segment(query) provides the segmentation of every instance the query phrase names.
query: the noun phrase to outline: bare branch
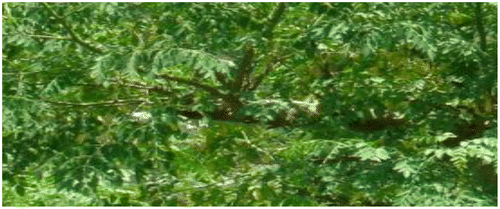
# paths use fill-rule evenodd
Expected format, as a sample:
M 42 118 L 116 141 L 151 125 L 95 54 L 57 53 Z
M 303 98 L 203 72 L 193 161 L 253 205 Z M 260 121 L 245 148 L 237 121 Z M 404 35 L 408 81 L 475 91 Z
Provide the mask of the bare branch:
M 51 14 L 53 16 L 62 23 L 63 27 L 67 29 L 70 34 L 71 38 L 76 42 L 81 45 L 93 52 L 98 53 L 103 53 L 103 51 L 99 48 L 92 46 L 88 43 L 87 42 L 82 40 L 74 31 L 65 19 L 57 14 L 47 3 L 43 2 L 42 3 L 42 4 Z

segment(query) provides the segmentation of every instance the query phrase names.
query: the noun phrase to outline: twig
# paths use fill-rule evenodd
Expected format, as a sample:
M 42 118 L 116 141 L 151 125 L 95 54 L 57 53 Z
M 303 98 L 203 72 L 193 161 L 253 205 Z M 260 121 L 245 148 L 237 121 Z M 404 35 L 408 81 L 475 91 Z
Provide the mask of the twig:
M 73 30 L 66 20 L 62 17 L 57 14 L 47 3 L 43 2 L 42 3 L 42 4 L 51 14 L 53 16 L 61 22 L 64 28 L 66 28 L 70 34 L 71 38 L 76 42 L 93 52 L 98 53 L 102 53 L 104 52 L 100 49 L 92 46 L 86 42 L 81 39 Z

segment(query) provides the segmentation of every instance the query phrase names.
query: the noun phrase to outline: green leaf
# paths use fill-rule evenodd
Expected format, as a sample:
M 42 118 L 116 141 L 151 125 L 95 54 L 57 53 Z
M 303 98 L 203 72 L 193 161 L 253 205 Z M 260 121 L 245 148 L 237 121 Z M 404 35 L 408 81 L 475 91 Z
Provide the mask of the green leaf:
M 390 158 L 389 153 L 383 148 L 379 148 L 375 150 L 376 156 L 376 158 L 382 160 L 386 160 Z
M 401 173 L 402 173 L 405 178 L 409 178 L 412 174 L 416 174 L 416 170 L 409 165 L 406 161 L 401 161 L 397 163 L 393 169 Z
M 26 191 L 26 190 L 25 186 L 21 185 L 22 184 L 17 184 L 15 187 L 15 189 L 16 193 L 20 196 L 24 196 Z
M 434 150 L 434 152 L 435 156 L 439 159 L 441 159 L 445 152 L 439 149 L 438 149 Z
M 380 148 L 376 149 L 369 147 L 365 148 L 364 148 L 355 153 L 355 155 L 360 157 L 362 161 L 368 160 L 373 161 L 381 162 L 383 160 L 389 159 L 390 157 L 388 153 L 384 148 Z
M 437 136 L 437 140 L 438 142 L 442 142 L 450 138 L 454 138 L 458 137 L 454 134 L 450 132 L 446 132 L 441 135 Z
M 42 94 L 47 95 L 51 95 L 59 93 L 60 89 L 59 84 L 57 80 L 58 79 L 53 79 L 45 88 L 42 92 Z

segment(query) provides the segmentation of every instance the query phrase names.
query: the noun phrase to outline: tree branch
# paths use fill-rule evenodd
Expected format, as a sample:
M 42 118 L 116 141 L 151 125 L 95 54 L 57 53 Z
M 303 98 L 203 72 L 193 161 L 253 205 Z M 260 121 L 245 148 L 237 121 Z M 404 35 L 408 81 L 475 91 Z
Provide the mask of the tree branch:
M 66 20 L 62 17 L 57 14 L 47 3 L 43 2 L 42 3 L 42 4 L 51 14 L 54 17 L 62 23 L 63 27 L 67 29 L 72 39 L 73 40 L 79 44 L 93 52 L 100 54 L 104 52 L 99 48 L 92 46 L 88 43 L 87 42 L 82 40 L 73 30 Z
M 275 26 L 279 21 L 286 8 L 286 3 L 281 1 L 270 16 L 267 27 L 264 29 L 263 36 L 269 39 L 271 39 L 273 34 L 272 33 L 273 30 Z
M 84 107 L 99 106 L 117 106 L 124 105 L 132 103 L 143 103 L 145 104 L 152 105 L 153 103 L 147 100 L 142 99 L 132 100 L 117 100 L 100 102 L 90 103 L 77 103 L 71 102 L 55 101 L 51 101 L 43 99 L 39 99 L 43 102 L 59 105 L 76 106 Z
M 215 96 L 219 97 L 223 97 L 226 96 L 217 89 L 210 86 L 206 85 L 196 82 L 187 79 L 176 77 L 171 76 L 164 74 L 160 75 L 156 75 L 164 79 L 173 81 L 184 84 L 190 85 L 195 87 L 206 91 Z
M 267 77 L 272 70 L 282 61 L 282 58 L 278 58 L 278 60 L 274 60 L 268 63 L 268 64 L 264 73 L 261 74 L 255 78 L 255 82 L 253 84 L 249 89 L 250 90 L 255 90 L 261 84 L 265 77 Z
M 480 39 L 480 47 L 483 52 L 487 51 L 486 50 L 486 36 L 484 28 L 483 17 L 483 13 L 481 5 L 483 3 L 477 2 L 473 4 L 475 4 L 475 15 L 476 25 Z
M 149 86 L 138 82 L 124 82 L 123 80 L 113 79 L 112 78 L 112 82 L 117 85 L 126 87 L 134 89 L 138 89 L 152 91 L 156 91 L 166 93 L 172 93 L 166 86 L 156 85 Z
M 17 75 L 15 76 L 20 75 L 35 74 L 40 73 L 45 71 L 35 71 L 33 72 L 2 72 L 2 75 Z
M 34 38 L 45 39 L 63 40 L 72 40 L 72 38 L 68 37 L 57 37 L 53 36 L 39 35 L 31 35 L 27 34 L 27 36 Z
M 254 54 L 254 50 L 252 46 L 248 45 L 244 56 L 240 62 L 238 68 L 238 72 L 236 76 L 234 81 L 231 86 L 231 90 L 238 92 L 239 91 L 243 88 L 243 82 L 245 81 L 249 82 L 249 78 L 252 71 L 252 65 Z

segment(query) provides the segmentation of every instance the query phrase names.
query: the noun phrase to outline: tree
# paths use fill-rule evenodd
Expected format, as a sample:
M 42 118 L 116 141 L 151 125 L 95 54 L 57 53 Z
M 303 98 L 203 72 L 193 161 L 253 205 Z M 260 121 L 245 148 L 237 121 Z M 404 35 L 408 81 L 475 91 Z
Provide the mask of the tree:
M 496 4 L 488 3 L 3 3 L 3 109 L 3 153 L 4 205 L 14 205 L 15 195 L 33 195 L 34 182 L 52 182 L 57 188 L 89 197 L 82 205 L 319 205 L 430 205 L 435 206 L 496 205 L 497 158 L 496 109 L 497 30 Z M 38 198 L 38 202 L 23 202 L 29 205 L 52 205 L 50 201 Z

